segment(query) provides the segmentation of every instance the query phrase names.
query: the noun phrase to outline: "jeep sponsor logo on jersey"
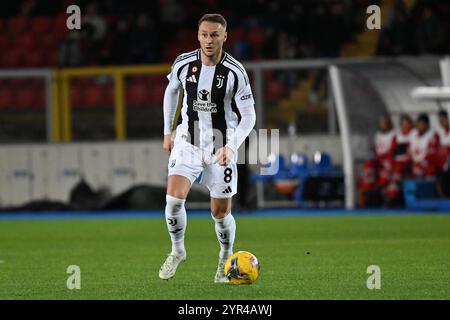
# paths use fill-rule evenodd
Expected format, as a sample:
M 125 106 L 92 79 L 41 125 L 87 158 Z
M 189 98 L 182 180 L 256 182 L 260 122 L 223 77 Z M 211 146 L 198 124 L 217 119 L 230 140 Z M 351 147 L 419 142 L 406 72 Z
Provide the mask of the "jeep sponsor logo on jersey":
M 198 96 L 199 100 L 194 100 L 193 103 L 193 110 L 198 112 L 202 112 L 217 113 L 217 107 L 216 103 L 214 103 L 210 102 L 210 92 L 204 89 L 198 92 Z

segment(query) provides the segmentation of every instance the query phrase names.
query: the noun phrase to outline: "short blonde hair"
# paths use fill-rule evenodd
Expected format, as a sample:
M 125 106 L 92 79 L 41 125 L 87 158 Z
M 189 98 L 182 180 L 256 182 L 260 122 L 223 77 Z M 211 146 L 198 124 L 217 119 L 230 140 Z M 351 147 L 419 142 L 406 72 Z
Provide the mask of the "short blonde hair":
M 201 17 L 198 22 L 198 26 L 200 26 L 201 23 L 205 21 L 210 22 L 218 23 L 222 25 L 224 28 L 225 30 L 227 27 L 227 23 L 224 17 L 220 14 L 216 13 L 211 13 L 213 14 L 206 14 Z

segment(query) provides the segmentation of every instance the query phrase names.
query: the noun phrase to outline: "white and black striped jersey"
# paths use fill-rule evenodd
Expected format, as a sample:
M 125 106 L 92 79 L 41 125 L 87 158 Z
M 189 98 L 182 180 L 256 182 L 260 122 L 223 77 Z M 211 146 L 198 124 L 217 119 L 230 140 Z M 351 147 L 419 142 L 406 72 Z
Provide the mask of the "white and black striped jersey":
M 215 150 L 230 143 L 229 138 L 236 129 L 241 119 L 241 112 L 251 107 L 254 113 L 254 101 L 249 80 L 243 65 L 224 51 L 220 61 L 216 66 L 206 66 L 202 64 L 200 56 L 200 49 L 182 54 L 175 59 L 170 73 L 167 77 L 171 88 L 177 90 L 183 88 L 184 92 L 181 113 L 181 122 L 177 129 L 177 137 L 181 137 L 192 144 L 206 150 Z

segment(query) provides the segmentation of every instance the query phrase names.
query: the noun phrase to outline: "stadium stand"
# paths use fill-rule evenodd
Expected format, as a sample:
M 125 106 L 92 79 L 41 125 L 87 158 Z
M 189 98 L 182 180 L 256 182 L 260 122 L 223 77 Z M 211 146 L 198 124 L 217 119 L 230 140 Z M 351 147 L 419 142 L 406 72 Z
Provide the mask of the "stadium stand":
M 91 12 L 95 19 L 87 19 L 79 36 L 74 39 L 66 38 L 70 33 L 66 27 L 65 2 L 54 3 L 50 6 L 44 1 L 29 2 L 25 0 L 13 5 L 1 4 L 0 31 L 0 47 L 4 53 L 0 62 L 0 68 L 33 68 L 72 65 L 72 61 L 62 57 L 68 41 L 73 45 L 69 54 L 81 56 L 73 57 L 75 65 L 92 65 L 171 62 L 181 52 L 195 48 L 195 33 L 190 26 L 196 23 L 189 14 L 187 20 L 166 19 L 170 11 L 183 12 L 185 4 L 175 1 L 176 10 L 165 7 L 164 1 L 148 4 L 138 1 L 117 2 L 83 1 L 78 2 L 84 12 Z M 368 4 L 378 4 L 389 7 L 390 1 L 378 1 L 354 0 L 346 4 L 336 1 L 317 2 L 307 1 L 300 4 L 295 1 L 285 1 L 278 3 L 264 1 L 252 1 L 236 10 L 236 3 L 224 1 L 200 1 L 189 5 L 190 13 L 201 13 L 206 4 L 210 8 L 219 7 L 226 12 L 230 22 L 229 30 L 230 38 L 227 49 L 239 59 L 253 60 L 283 58 L 310 58 L 330 56 L 330 43 L 322 43 L 323 36 L 316 22 L 323 21 L 323 30 L 337 30 L 331 25 L 338 22 L 346 30 L 345 34 L 336 35 L 336 46 L 341 48 L 341 52 L 332 54 L 337 56 L 370 55 L 377 50 L 381 54 L 396 51 L 387 47 L 390 42 L 383 39 L 396 33 L 395 11 L 408 9 L 408 20 L 413 22 L 412 32 L 419 34 L 425 22 L 420 10 L 430 2 L 422 1 L 407 1 L 405 5 L 396 2 L 389 17 L 386 34 L 381 36 L 382 43 L 375 48 L 378 37 L 372 32 L 369 42 L 365 31 L 361 30 L 359 22 Z M 301 103 L 290 103 L 288 99 L 279 106 L 289 114 L 307 114 L 320 109 L 309 107 L 308 95 L 291 94 L 289 98 Z M 155 101 L 160 95 L 143 89 L 146 85 L 133 84 L 127 91 L 127 98 L 133 106 Z M 124 20 L 122 48 L 141 48 L 148 51 L 161 51 L 160 55 L 141 55 L 136 52 L 125 53 L 120 56 L 116 54 L 118 44 L 113 41 L 118 20 Z M 267 81 L 266 98 L 269 103 L 277 103 L 281 98 L 286 97 L 291 89 L 282 80 Z M 449 10 L 448 5 L 435 1 L 431 5 L 431 13 L 439 28 L 450 30 L 450 24 L 442 19 Z M 88 107 L 102 104 L 100 98 L 103 94 L 101 89 L 92 89 L 93 98 L 88 98 Z M 296 86 L 296 92 L 310 91 L 312 78 Z M 419 43 L 407 53 L 426 53 L 427 45 Z M 445 52 L 450 42 L 442 39 L 442 44 L 437 45 L 438 52 Z M 97 36 L 95 31 L 99 21 L 104 24 L 105 31 Z M 283 36 L 287 39 L 291 49 L 287 56 L 283 47 Z M 302 35 L 301 28 L 310 27 L 309 37 Z M 284 12 L 291 12 L 285 19 L 272 19 L 276 16 L 283 16 Z M 165 37 L 158 38 L 158 30 L 167 30 Z M 127 12 L 125 16 L 119 16 L 117 12 Z M 151 88 L 159 88 L 163 85 L 159 83 Z M 150 14 L 141 14 L 146 8 Z M 18 96 L 14 91 L 8 96 Z M 279 35 L 277 40 L 273 38 L 273 34 Z M 74 88 L 73 92 L 85 92 Z M 160 43 L 160 49 L 153 44 Z M 436 45 L 431 51 L 436 52 Z

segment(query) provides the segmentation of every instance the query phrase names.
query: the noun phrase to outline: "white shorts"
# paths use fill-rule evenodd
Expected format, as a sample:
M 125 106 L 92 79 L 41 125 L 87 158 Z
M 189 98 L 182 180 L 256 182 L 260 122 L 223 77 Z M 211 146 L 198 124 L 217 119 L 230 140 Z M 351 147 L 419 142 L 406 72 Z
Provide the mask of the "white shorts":
M 168 176 L 173 175 L 180 175 L 189 179 L 191 186 L 200 176 L 199 184 L 205 185 L 209 190 L 212 198 L 231 198 L 237 191 L 237 182 L 238 176 L 236 163 L 232 162 L 227 166 L 223 166 L 213 163 L 213 155 L 189 143 L 183 141 L 179 141 L 174 146 L 169 157 L 168 168 Z

